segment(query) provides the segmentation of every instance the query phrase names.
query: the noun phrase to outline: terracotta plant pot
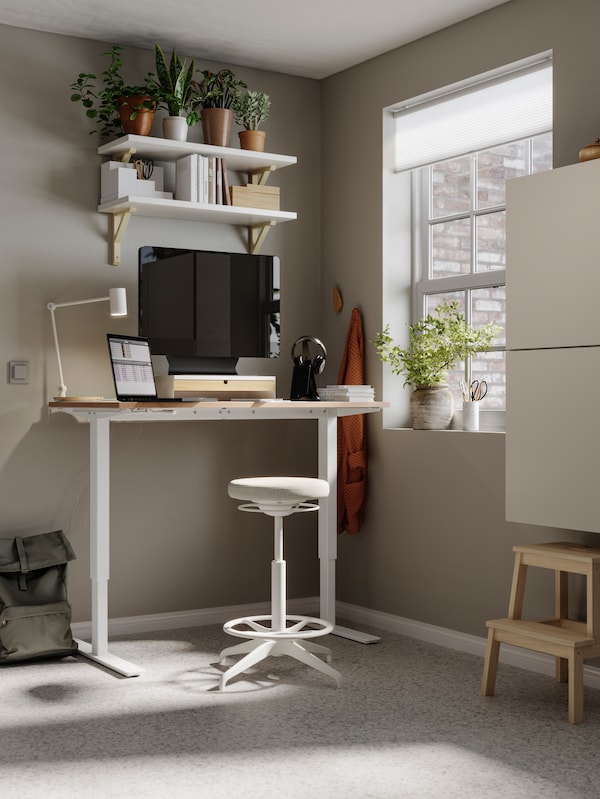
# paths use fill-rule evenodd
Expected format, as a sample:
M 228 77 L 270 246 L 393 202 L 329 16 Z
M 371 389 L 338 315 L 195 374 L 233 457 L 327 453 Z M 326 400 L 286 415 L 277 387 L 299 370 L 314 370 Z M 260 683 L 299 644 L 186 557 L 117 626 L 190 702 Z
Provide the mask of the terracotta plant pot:
M 119 98 L 119 116 L 124 133 L 147 136 L 150 132 L 156 109 L 140 108 L 141 104 L 152 99 L 149 95 L 130 95 L 132 96 Z M 137 109 L 137 113 L 134 119 L 129 118 Z
M 229 143 L 233 119 L 233 111 L 230 109 L 218 108 L 206 108 L 201 110 L 201 118 L 204 143 L 206 144 L 227 147 Z
M 238 133 L 240 141 L 240 146 L 242 149 L 256 151 L 264 152 L 265 146 L 266 132 L 262 130 L 243 130 Z

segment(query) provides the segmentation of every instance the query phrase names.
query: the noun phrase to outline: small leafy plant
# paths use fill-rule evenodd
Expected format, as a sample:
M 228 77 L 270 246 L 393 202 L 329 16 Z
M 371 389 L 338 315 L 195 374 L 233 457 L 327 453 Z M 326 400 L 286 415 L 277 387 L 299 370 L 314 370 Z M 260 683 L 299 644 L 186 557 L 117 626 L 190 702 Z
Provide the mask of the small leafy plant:
M 147 96 L 151 98 L 131 107 L 130 119 L 135 119 L 141 110 L 154 110 L 156 106 L 153 92 L 155 87 L 147 79 L 143 85 L 126 85 L 120 73 L 123 63 L 121 56 L 122 47 L 114 44 L 110 50 L 101 54 L 110 57 L 109 66 L 102 73 L 102 86 L 96 87 L 97 75 L 90 73 L 80 73 L 78 77 L 70 86 L 72 93 L 70 98 L 72 102 L 81 102 L 88 118 L 95 120 L 100 137 L 104 139 L 123 134 L 118 109 L 127 104 L 127 99 L 136 95 Z
M 155 87 L 155 93 L 161 106 L 166 108 L 170 116 L 186 116 L 189 127 L 199 122 L 199 113 L 193 109 L 192 103 L 194 88 L 193 76 L 195 71 L 195 62 L 193 58 L 188 65 L 186 60 L 181 60 L 174 48 L 168 65 L 164 52 L 159 44 L 155 43 L 156 82 Z M 148 78 L 153 79 L 154 77 L 151 73 Z
M 232 106 L 236 123 L 247 130 L 254 130 L 258 129 L 260 125 L 268 119 L 271 102 L 269 95 L 262 92 L 249 91 L 245 94 L 239 95 L 234 99 Z
M 232 108 L 233 102 L 239 96 L 241 88 L 247 88 L 247 84 L 237 78 L 231 70 L 223 69 L 216 73 L 206 70 L 202 71 L 203 79 L 196 86 L 197 95 L 194 99 L 194 105 L 203 108 Z
M 406 350 L 394 344 L 389 332 L 389 325 L 377 335 L 374 341 L 381 361 L 391 364 L 393 374 L 401 374 L 405 376 L 404 385 L 423 386 L 433 386 L 445 382 L 447 378 L 447 371 L 469 355 L 488 350 L 499 329 L 493 322 L 476 329 L 466 323 L 464 315 L 459 311 L 457 302 L 444 302 L 419 322 L 409 325 L 409 344 Z

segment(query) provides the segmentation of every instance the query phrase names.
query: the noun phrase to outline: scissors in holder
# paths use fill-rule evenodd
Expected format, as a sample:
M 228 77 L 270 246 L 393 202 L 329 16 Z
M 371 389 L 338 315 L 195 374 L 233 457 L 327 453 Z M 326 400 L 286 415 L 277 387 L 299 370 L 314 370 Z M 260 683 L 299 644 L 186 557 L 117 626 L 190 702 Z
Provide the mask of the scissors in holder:
M 480 380 L 476 379 L 471 382 L 470 387 L 470 395 L 472 401 L 480 401 L 486 396 L 487 392 L 487 384 L 485 380 Z

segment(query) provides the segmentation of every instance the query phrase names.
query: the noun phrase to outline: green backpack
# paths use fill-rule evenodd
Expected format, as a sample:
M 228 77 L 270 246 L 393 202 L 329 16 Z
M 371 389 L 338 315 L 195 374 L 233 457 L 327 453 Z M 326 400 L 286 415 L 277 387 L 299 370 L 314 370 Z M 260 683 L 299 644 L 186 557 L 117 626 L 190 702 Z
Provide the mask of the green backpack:
M 71 607 L 68 602 L 65 582 L 67 563 L 75 558 L 74 551 L 62 530 L 24 537 L 0 538 L 0 664 L 38 658 L 65 657 L 77 651 L 77 644 L 73 640 L 71 632 Z

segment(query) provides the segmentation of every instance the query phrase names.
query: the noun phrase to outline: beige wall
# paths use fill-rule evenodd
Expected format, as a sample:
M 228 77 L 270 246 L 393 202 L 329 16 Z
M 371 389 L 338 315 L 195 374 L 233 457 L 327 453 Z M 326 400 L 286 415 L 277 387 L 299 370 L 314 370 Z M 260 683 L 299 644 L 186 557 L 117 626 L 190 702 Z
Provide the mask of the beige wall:
M 57 382 L 46 302 L 93 296 L 112 285 L 126 285 L 133 310 L 137 302 L 136 249 L 144 244 L 243 249 L 239 232 L 227 226 L 133 219 L 124 242 L 122 267 L 107 265 L 107 219 L 96 213 L 99 183 L 95 136 L 90 136 L 80 108 L 70 103 L 68 85 L 79 71 L 103 69 L 100 43 L 0 27 L 2 135 L 0 319 L 2 361 L 28 358 L 32 367 L 29 387 L 0 385 L 0 535 L 65 528 L 79 556 L 69 572 L 75 621 L 89 619 L 87 427 L 61 415 L 49 418 L 44 407 Z M 576 161 L 578 149 L 600 133 L 600 111 L 594 87 L 600 8 L 595 0 L 518 0 L 320 82 L 239 68 L 251 87 L 268 91 L 274 100 L 267 148 L 299 156 L 299 165 L 277 174 L 285 208 L 299 210 L 299 221 L 282 225 L 270 233 L 263 251 L 280 254 L 283 266 L 284 356 L 276 367 L 281 393 L 287 393 L 291 371 L 286 352 L 297 335 L 321 334 L 331 353 L 323 382 L 335 382 L 351 308 L 357 304 L 363 311 L 367 339 L 381 328 L 381 109 L 387 105 L 543 50 L 555 51 L 555 165 Z M 241 518 L 226 495 L 226 480 L 235 475 L 269 472 L 311 473 L 317 468 L 311 423 L 123 425 L 113 432 L 111 616 L 125 616 L 266 600 L 271 541 L 261 520 Z M 380 419 L 370 419 L 370 501 L 364 530 L 356 537 L 339 537 L 338 599 L 482 636 L 485 619 L 505 613 L 514 543 L 580 537 L 575 533 L 509 524 L 504 521 L 504 435 L 382 430 Z M 60 317 L 68 386 L 80 393 L 112 393 L 104 348 L 105 317 L 99 306 L 82 313 L 71 308 Z M 318 588 L 315 521 L 301 517 L 289 520 L 287 541 L 291 596 L 314 595 Z M 381 391 L 381 367 L 369 347 L 367 379 Z M 152 67 L 152 53 L 130 49 L 126 54 L 144 72 Z M 332 312 L 331 290 L 340 286 L 346 304 L 341 314 Z M 531 606 L 537 610 L 547 583 L 535 578 Z M 135 317 L 111 326 L 115 331 L 135 332 Z M 257 372 L 260 365 L 250 362 L 241 368 Z
M 366 338 L 372 339 L 388 320 L 382 320 L 382 158 L 382 109 L 387 106 L 542 51 L 553 49 L 555 84 L 555 166 L 576 162 L 579 149 L 600 134 L 600 110 L 589 77 L 595 71 L 600 5 L 594 0 L 515 0 L 493 10 L 323 81 L 323 335 L 333 348 L 342 347 L 348 313 L 355 304 L 363 310 Z M 338 569 L 338 598 L 355 604 L 482 636 L 485 619 L 506 614 L 514 544 L 586 536 L 559 530 L 513 524 L 504 521 L 504 438 L 503 434 L 383 430 L 379 419 L 369 419 L 370 464 L 369 503 L 364 530 L 357 536 L 340 538 Z M 548 583 L 541 576 L 532 578 L 529 605 L 532 612 L 552 612 L 541 599 Z M 367 380 L 381 391 L 382 371 L 373 347 L 368 348 Z M 335 315 L 328 300 L 332 286 L 339 285 L 347 304 L 341 318 Z M 397 378 L 398 397 L 402 389 L 402 378 Z M 600 543 L 595 536 L 586 537 L 593 543 Z M 383 399 L 399 402 L 392 394 Z
M 88 428 L 63 415 L 47 416 L 46 403 L 58 385 L 47 302 L 102 296 L 110 286 L 126 286 L 131 314 L 126 320 L 110 320 L 103 305 L 58 310 L 66 382 L 71 393 L 114 395 L 106 353 L 105 331 L 137 333 L 137 249 L 146 244 L 242 251 L 245 232 L 228 226 L 139 218 L 131 220 L 122 248 L 122 266 L 108 265 L 108 217 L 97 214 L 100 158 L 96 155 L 97 139 L 79 106 L 70 102 L 69 84 L 82 71 L 98 72 L 106 67 L 102 43 L 0 27 L 0 101 L 2 109 L 0 340 L 2 371 L 10 359 L 29 359 L 32 377 L 28 386 L 13 386 L 0 379 L 0 534 L 33 533 L 60 527 L 66 531 L 79 557 L 69 571 L 69 593 L 76 621 L 90 619 L 88 535 Z M 234 423 L 123 425 L 112 429 L 112 530 L 110 614 L 117 617 L 233 604 L 268 599 L 271 534 L 266 520 L 239 514 L 226 492 L 229 478 L 262 473 L 313 473 L 317 464 L 311 423 Z M 262 251 L 282 257 L 283 357 L 277 362 L 244 362 L 239 370 L 277 375 L 281 393 L 288 393 L 291 376 L 290 344 L 300 335 L 320 333 L 320 86 L 314 81 L 240 68 L 235 71 L 252 87 L 270 93 L 273 113 L 267 126 L 269 150 L 298 156 L 299 164 L 276 173 L 271 182 L 281 187 L 283 209 L 298 210 L 299 221 L 278 226 L 270 232 Z M 290 592 L 294 596 L 317 595 L 316 521 L 305 515 L 289 523 Z M 124 59 L 142 75 L 154 68 L 151 51 L 127 50 Z M 201 140 L 200 128 L 192 130 L 190 139 Z M 199 68 L 224 66 L 198 61 Z

